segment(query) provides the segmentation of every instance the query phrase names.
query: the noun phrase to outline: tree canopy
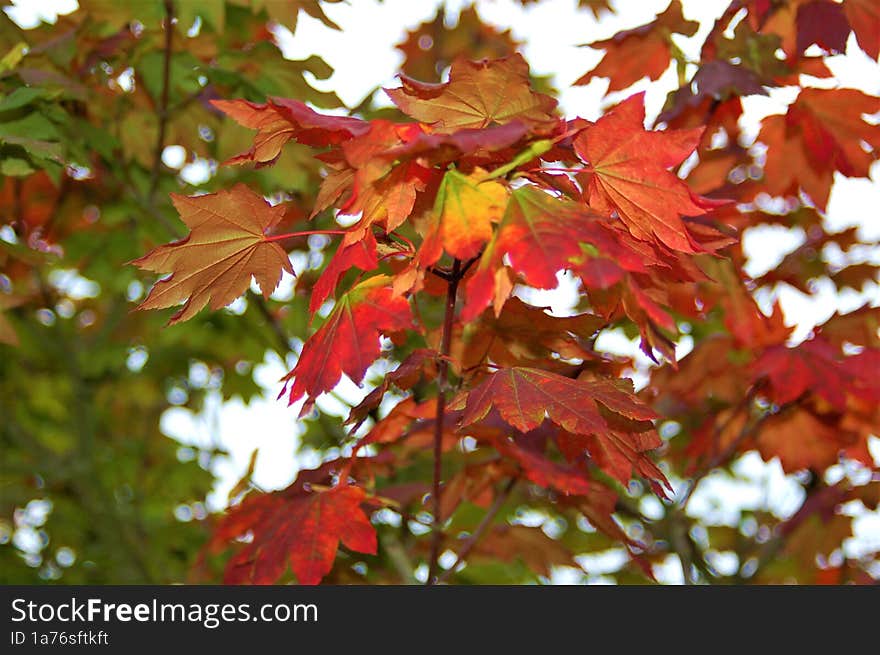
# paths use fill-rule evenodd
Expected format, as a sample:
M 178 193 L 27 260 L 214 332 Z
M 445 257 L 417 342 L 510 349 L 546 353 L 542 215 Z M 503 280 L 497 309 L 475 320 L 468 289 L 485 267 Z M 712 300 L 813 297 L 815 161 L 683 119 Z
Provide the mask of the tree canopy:
M 623 584 L 662 581 L 671 562 L 687 583 L 869 583 L 880 577 L 876 548 L 853 545 L 853 521 L 879 510 L 880 294 L 875 219 L 869 208 L 842 230 L 828 219 L 829 200 L 840 179 L 877 177 L 880 97 L 840 84 L 828 61 L 838 54 L 879 59 L 880 18 L 872 1 L 721 1 L 714 23 L 701 25 L 675 0 L 651 21 L 587 44 L 604 54 L 574 85 L 603 84 L 607 95 L 595 120 L 562 111 L 558 81 L 532 71 L 517 37 L 466 8 L 452 22 L 443 7 L 395 44 L 402 57 L 400 78 L 351 107 L 316 83 L 334 72 L 321 58 L 285 59 L 279 41 L 303 13 L 337 31 L 335 1 L 157 0 L 132 4 L 81 0 L 76 11 L 27 30 L 0 12 L 0 440 L 0 572 L 9 583 L 511 583 L 605 580 Z M 248 469 L 222 509 L 205 503 L 224 452 L 221 444 L 184 445 L 163 434 L 160 420 L 172 407 L 201 411 L 209 397 L 250 401 L 264 394 L 253 373 L 270 351 L 289 363 L 289 373 L 272 389 L 300 420 L 302 461 L 289 488 L 260 490 Z M 781 466 L 796 501 L 784 512 L 771 499 L 714 508 L 700 487 L 743 484 L 743 464 L 755 458 Z M 821 286 L 857 301 L 800 336 L 777 299 L 781 288 L 816 296 Z M 785 229 L 800 242 L 758 273 L 746 244 Z M 658 115 L 646 110 L 644 87 L 675 75 L 676 84 Z M 749 130 L 749 102 L 760 96 L 789 99 Z M 579 7 L 600 22 L 624 4 L 581 1 Z M 553 312 L 540 299 L 553 292 L 568 309 Z M 338 391 L 343 380 L 363 389 L 357 398 Z M 637 348 L 608 348 L 615 339 Z

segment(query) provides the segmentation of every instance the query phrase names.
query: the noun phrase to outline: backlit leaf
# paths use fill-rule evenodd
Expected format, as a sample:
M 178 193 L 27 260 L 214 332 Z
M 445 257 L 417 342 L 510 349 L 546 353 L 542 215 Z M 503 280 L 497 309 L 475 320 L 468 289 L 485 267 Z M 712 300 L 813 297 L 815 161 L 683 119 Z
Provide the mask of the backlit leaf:
M 284 217 L 284 206 L 273 207 L 242 183 L 230 189 L 213 194 L 191 197 L 172 194 L 172 200 L 180 215 L 191 231 L 183 240 L 161 246 L 133 262 L 142 269 L 172 275 L 157 282 L 138 309 L 160 309 L 184 303 L 183 307 L 170 319 L 171 324 L 187 320 L 207 305 L 216 310 L 229 304 L 246 291 L 253 276 L 266 298 L 275 290 L 284 270 L 292 274 L 293 270 L 287 255 L 279 245 L 267 239 L 267 231 Z

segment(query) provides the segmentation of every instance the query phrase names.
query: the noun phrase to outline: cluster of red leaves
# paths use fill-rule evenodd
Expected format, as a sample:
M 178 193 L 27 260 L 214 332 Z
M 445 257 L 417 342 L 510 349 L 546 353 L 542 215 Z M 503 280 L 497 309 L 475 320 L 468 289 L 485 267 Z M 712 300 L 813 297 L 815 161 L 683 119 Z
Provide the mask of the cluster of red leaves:
M 669 483 L 648 454 L 662 444 L 654 429 L 655 413 L 620 379 L 621 363 L 592 349 L 600 329 L 627 319 L 639 329 L 645 354 L 674 362 L 678 320 L 708 321 L 717 307 L 726 310 L 727 330 L 703 342 L 675 371 L 659 368 L 645 394 L 664 418 L 703 416 L 683 454 L 691 462 L 714 462 L 756 445 L 767 457 L 779 456 L 787 470 L 829 465 L 842 453 L 870 465 L 865 441 L 878 422 L 877 349 L 828 328 L 798 348 L 789 348 L 782 317 L 761 315 L 744 284 L 743 259 L 730 225 L 742 225 L 742 213 L 729 201 L 800 192 L 823 211 L 834 173 L 865 177 L 880 140 L 861 115 L 879 110 L 878 100 L 852 90 L 804 89 L 785 115 L 768 117 L 757 139 L 768 146 L 762 177 L 733 186 L 730 172 L 753 163 L 738 139 L 739 96 L 826 71 L 820 59 L 804 55 L 812 43 L 832 52 L 842 49 L 841 35 L 815 25 L 827 20 L 849 33 L 850 20 L 863 47 L 876 51 L 868 6 L 792 1 L 783 9 L 768 2 L 734 2 L 708 37 L 695 81 L 673 94 L 661 118 L 668 130 L 646 130 L 643 95 L 632 95 L 595 122 L 558 117 L 554 99 L 531 89 L 528 67 L 519 54 L 491 61 L 455 60 L 446 83 L 425 83 L 405 76 L 387 93 L 408 122 L 321 115 L 297 100 L 274 98 L 263 104 L 234 100 L 213 103 L 234 120 L 257 131 L 253 147 L 227 163 L 272 164 L 288 140 L 316 147 L 327 171 L 312 216 L 329 209 L 354 218 L 314 288 L 310 310 L 315 321 L 327 299 L 336 298 L 332 310 L 305 344 L 288 377 L 290 404 L 304 399 L 303 414 L 345 375 L 358 384 L 382 351 L 382 336 L 415 335 L 423 344 L 351 414 L 357 426 L 375 409 L 392 383 L 403 391 L 449 365 L 459 390 L 442 423 L 436 398 L 404 400 L 360 439 L 334 487 L 318 491 L 299 480 L 289 491 L 248 498 L 225 519 L 217 534 L 218 543 L 252 531 L 252 540 L 230 562 L 230 581 L 270 582 L 282 575 L 286 554 L 300 582 L 317 582 L 330 569 L 338 542 L 357 552 L 375 551 L 375 534 L 360 507 L 390 497 L 384 488 L 370 496 L 350 478 L 360 448 L 402 446 L 401 459 L 429 446 L 436 422 L 445 452 L 466 435 L 497 455 L 454 476 L 444 487 L 442 505 L 448 513 L 478 479 L 483 494 L 507 476 L 559 492 L 610 536 L 628 541 L 613 519 L 604 476 L 624 484 L 633 476 L 645 478 L 661 496 Z M 139 260 L 140 266 L 172 275 L 158 284 L 143 306 L 156 307 L 187 301 L 178 321 L 205 305 L 229 302 L 254 275 L 267 295 L 285 267 L 270 232 L 279 211 L 240 187 L 218 194 L 175 201 L 192 234 Z M 580 80 L 609 76 L 612 90 L 661 75 L 677 52 L 670 36 L 696 32 L 676 1 L 654 22 L 597 44 L 608 51 L 600 66 Z M 518 285 L 551 290 L 564 270 L 579 278 L 589 313 L 556 318 L 511 296 Z M 464 296 L 455 319 L 438 326 L 412 312 L 415 297 L 452 293 L 452 311 L 459 282 Z M 699 157 L 687 183 L 674 171 L 696 151 Z M 198 246 L 208 242 L 225 244 L 214 261 Z M 336 291 L 352 268 L 367 278 Z M 725 29 L 741 9 L 748 10 L 729 39 Z M 845 356 L 844 342 L 866 348 L 856 356 Z M 787 58 L 768 57 L 780 44 Z M 773 408 L 756 415 L 755 402 Z
M 725 217 L 738 228 L 762 223 L 804 228 L 808 240 L 756 282 L 767 287 L 783 282 L 810 294 L 812 281 L 826 275 L 837 285 L 861 289 L 864 283 L 877 277 L 876 266 L 859 263 L 835 272 L 822 257 L 823 248 L 834 245 L 844 251 L 859 243 L 855 228 L 832 234 L 823 219 L 835 175 L 866 177 L 880 150 L 880 130 L 863 117 L 880 112 L 880 99 L 853 89 L 807 87 L 810 78 L 830 78 L 823 55 L 843 52 L 851 30 L 867 55 L 878 58 L 877 12 L 860 2 L 842 4 L 822 0 L 780 3 L 736 2 L 719 18 L 704 44 L 700 66 L 691 83 L 672 94 L 658 120 L 671 126 L 708 125 L 697 151 L 699 159 L 687 177 L 692 187 L 708 195 L 733 199 L 743 204 Z M 698 296 L 707 308 L 717 306 L 725 313 L 725 331 L 702 340 L 674 374 L 658 370 L 647 393 L 662 414 L 688 424 L 701 415 L 700 425 L 690 425 L 694 435 L 682 452 L 692 472 L 755 447 L 767 459 L 778 457 L 786 471 L 810 469 L 818 473 L 845 456 L 873 469 L 874 463 L 867 447 L 869 435 L 876 434 L 880 420 L 876 380 L 878 341 L 867 307 L 846 317 L 834 316 L 805 341 L 793 347 L 779 307 L 767 318 L 742 288 L 744 256 L 739 246 L 731 250 L 732 262 L 708 272 L 715 281 L 702 283 Z M 785 113 L 765 117 L 755 142 L 763 147 L 763 157 L 744 145 L 738 121 L 743 111 L 740 98 L 795 84 L 803 86 Z M 762 199 L 785 198 L 789 211 L 779 214 L 760 210 Z M 772 56 L 781 47 L 785 57 Z

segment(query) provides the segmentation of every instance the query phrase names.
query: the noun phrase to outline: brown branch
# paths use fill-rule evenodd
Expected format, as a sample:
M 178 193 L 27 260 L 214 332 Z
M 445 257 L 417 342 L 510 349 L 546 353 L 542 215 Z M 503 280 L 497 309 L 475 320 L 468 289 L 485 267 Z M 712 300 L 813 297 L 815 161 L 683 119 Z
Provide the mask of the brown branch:
M 474 531 L 467 539 L 464 543 L 453 565 L 437 578 L 437 583 L 445 582 L 450 577 L 454 574 L 459 565 L 464 561 L 479 541 L 511 494 L 517 482 L 517 478 L 511 478 L 500 493 L 496 497 L 492 505 L 487 511 Z
M 689 530 L 687 520 L 682 514 L 676 514 L 674 519 L 669 526 L 668 535 L 673 552 L 678 556 L 682 570 L 684 581 L 686 585 L 693 585 L 697 583 L 692 570 L 694 560 L 692 546 L 688 533 Z
M 153 161 L 148 198 L 152 203 L 158 187 L 165 141 L 169 111 L 168 105 L 170 84 L 173 31 L 174 9 L 173 0 L 164 0 L 165 16 L 164 24 L 165 36 L 163 59 L 163 74 L 161 95 L 157 109 L 158 123 L 158 132 Z
M 756 435 L 765 422 L 772 417 L 776 416 L 789 407 L 791 403 L 779 407 L 776 411 L 768 411 L 753 422 L 745 424 L 735 439 L 723 450 L 715 455 L 708 463 L 704 465 L 693 479 L 686 493 L 680 502 L 680 507 L 684 513 L 696 488 L 703 479 L 717 467 L 730 459 L 748 439 Z M 730 425 L 735 417 L 743 410 L 747 410 L 759 389 L 757 386 L 751 388 L 744 398 L 736 407 L 733 414 L 716 429 L 716 439 Z
M 450 272 L 440 268 L 434 267 L 428 267 L 427 272 L 436 276 L 442 279 L 448 283 L 452 281 L 452 276 Z
M 432 494 L 433 531 L 427 585 L 435 584 L 442 539 L 442 525 L 440 494 L 442 475 L 442 444 L 446 407 L 446 396 L 448 389 L 448 361 L 451 348 L 451 341 L 458 285 L 462 276 L 460 260 L 455 259 L 448 283 L 445 312 L 441 339 L 440 358 L 438 364 L 438 393 L 433 446 L 433 475 Z
M 266 320 L 269 327 L 278 343 L 278 353 L 283 361 L 286 357 L 287 353 L 290 352 L 290 344 L 285 330 L 278 318 L 270 309 L 265 299 L 260 295 L 250 290 L 248 292 L 249 298 L 256 306 L 258 310 Z

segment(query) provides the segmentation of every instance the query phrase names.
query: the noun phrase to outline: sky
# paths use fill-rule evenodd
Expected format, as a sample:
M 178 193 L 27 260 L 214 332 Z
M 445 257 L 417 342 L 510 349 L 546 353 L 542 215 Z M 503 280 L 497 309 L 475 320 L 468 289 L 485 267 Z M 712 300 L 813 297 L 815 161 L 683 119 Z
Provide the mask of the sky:
M 612 36 L 616 32 L 646 23 L 668 6 L 668 0 L 615 1 L 618 14 L 603 14 L 598 22 L 588 10 L 578 10 L 576 0 L 545 0 L 525 7 L 513 0 L 482 0 L 475 3 L 483 20 L 510 31 L 516 39 L 525 42 L 523 53 L 536 74 L 550 74 L 560 92 L 560 109 L 568 117 L 599 118 L 604 108 L 644 88 L 649 122 L 659 112 L 667 93 L 678 85 L 672 68 L 657 83 L 642 82 L 624 92 L 604 97 L 608 81 L 596 80 L 581 88 L 570 85 L 598 62 L 601 53 L 579 45 Z M 271 354 L 255 370 L 255 377 L 267 393 L 247 406 L 237 399 L 222 404 L 217 394 L 209 395 L 205 410 L 198 415 L 180 407 L 167 411 L 161 422 L 164 433 L 194 447 L 220 445 L 230 454 L 215 463 L 216 486 L 207 503 L 212 510 L 224 507 L 229 490 L 245 472 L 253 450 L 258 449 L 253 481 L 262 489 L 282 488 L 291 482 L 299 468 L 310 468 L 320 462 L 295 455 L 299 431 L 297 409 L 276 400 L 280 379 L 292 365 Z M 349 106 L 356 106 L 375 86 L 393 87 L 402 56 L 393 46 L 404 38 L 406 30 L 434 17 L 441 0 L 350 0 L 340 4 L 323 4 L 324 12 L 343 29 L 338 33 L 301 11 L 295 35 L 281 27 L 276 35 L 287 58 L 322 57 L 336 71 L 329 79 L 311 81 L 316 88 L 334 91 Z M 783 474 L 778 462 L 764 463 L 756 453 L 749 453 L 734 466 L 738 480 L 721 475 L 704 479 L 689 506 L 689 513 L 724 522 L 735 521 L 739 508 L 768 506 L 784 517 L 797 510 L 803 498 L 800 484 Z M 818 285 L 810 296 L 784 286 L 757 298 L 766 310 L 778 296 L 788 325 L 796 325 L 794 340 L 805 339 L 813 326 L 826 320 L 835 310 L 850 311 L 865 303 L 880 304 L 880 287 L 873 285 L 863 291 L 838 294 L 831 283 Z M 837 176 L 828 207 L 828 222 L 834 231 L 857 225 L 862 241 L 880 243 L 880 222 L 875 219 L 880 202 L 880 161 L 873 166 L 870 180 L 852 180 Z M 746 271 L 755 276 L 769 269 L 803 242 L 803 232 L 776 227 L 751 229 L 744 234 L 744 247 L 750 258 Z M 851 35 L 846 54 L 827 59 L 840 85 L 880 96 L 880 66 L 860 51 Z M 701 22 L 701 30 L 691 39 L 676 35 L 678 47 L 696 60 L 702 39 L 727 6 L 728 0 L 683 0 L 684 17 Z M 76 0 L 15 0 L 7 12 L 24 27 L 76 9 Z M 769 97 L 746 98 L 744 130 L 756 134 L 761 117 L 782 112 L 797 92 L 790 88 L 771 91 Z M 851 553 L 880 550 L 880 517 L 874 512 L 855 521 L 856 538 L 846 545 Z M 532 295 L 529 302 L 550 306 L 555 313 L 566 313 L 572 297 L 563 278 L 559 291 Z M 609 351 L 631 353 L 638 348 L 620 334 L 609 334 L 599 343 Z M 616 566 L 611 553 L 603 558 L 585 558 L 592 582 L 602 582 L 601 569 Z M 672 560 L 657 571 L 658 578 L 677 583 L 683 578 L 677 562 Z M 336 392 L 347 399 L 358 399 L 367 393 L 345 379 Z M 282 300 L 291 296 L 294 280 L 287 276 L 273 297 Z M 447 0 L 447 16 L 453 19 L 470 2 Z M 204 163 L 183 171 L 194 181 L 209 173 Z M 324 397 L 318 406 L 342 415 L 342 406 Z M 880 263 L 880 245 L 863 250 L 862 256 Z M 553 577 L 558 583 L 576 579 L 563 571 Z M 880 440 L 873 438 L 872 453 L 880 460 Z M 690 347 L 685 339 L 678 352 L 683 356 Z M 192 457 L 195 451 L 183 447 L 181 457 Z M 657 511 L 648 500 L 645 512 Z M 844 474 L 838 466 L 829 476 Z M 196 379 L 206 373 L 195 367 Z M 242 311 L 242 300 L 231 311 Z M 304 262 L 293 262 L 300 270 Z

